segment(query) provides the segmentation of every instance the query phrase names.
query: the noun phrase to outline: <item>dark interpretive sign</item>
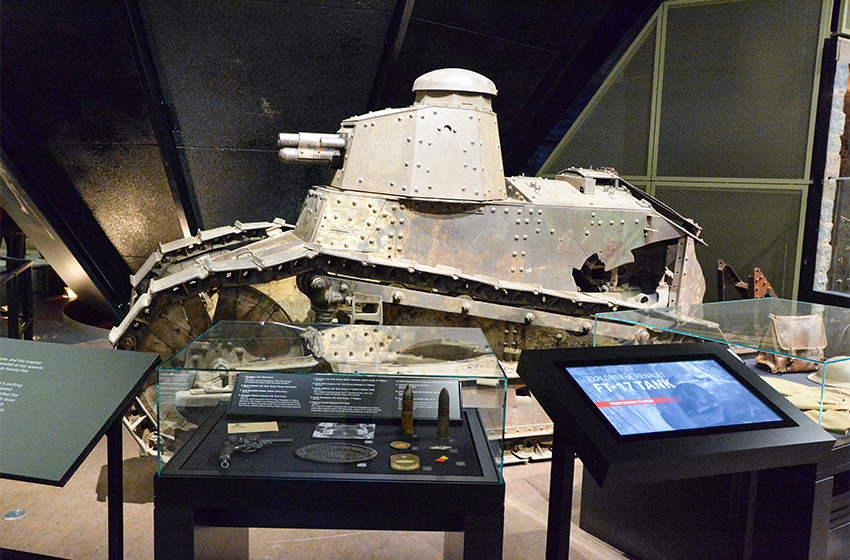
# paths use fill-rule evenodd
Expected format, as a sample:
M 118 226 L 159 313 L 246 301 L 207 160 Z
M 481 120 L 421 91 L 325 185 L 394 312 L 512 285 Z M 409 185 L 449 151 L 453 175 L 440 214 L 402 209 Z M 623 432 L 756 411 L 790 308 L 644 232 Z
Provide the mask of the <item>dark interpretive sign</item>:
M 421 378 L 336 375 L 308 375 L 293 373 L 242 373 L 237 380 L 228 411 L 228 416 L 277 416 L 343 418 L 361 417 L 394 419 L 401 417 L 402 405 L 402 395 L 406 387 L 410 385 L 414 400 L 414 417 L 421 419 L 437 419 L 438 399 L 441 390 L 445 388 L 449 392 L 450 419 L 458 421 L 461 417 L 460 387 L 458 379 L 434 378 Z
M 63 486 L 82 461 L 138 391 L 158 361 L 158 356 L 154 354 L 0 338 L 0 477 Z

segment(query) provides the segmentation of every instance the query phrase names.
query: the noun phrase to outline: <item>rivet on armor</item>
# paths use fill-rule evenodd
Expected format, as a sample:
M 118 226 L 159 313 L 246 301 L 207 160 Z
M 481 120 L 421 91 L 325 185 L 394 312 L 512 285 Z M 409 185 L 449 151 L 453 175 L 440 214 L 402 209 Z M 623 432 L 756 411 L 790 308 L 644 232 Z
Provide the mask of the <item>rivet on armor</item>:
M 521 224 L 521 220 L 518 218 L 515 223 L 518 225 Z
M 511 267 L 510 270 L 511 274 L 512 273 L 516 271 L 515 267 Z
M 523 236 L 523 240 L 527 240 L 528 237 L 527 234 L 524 234 Z
M 526 251 L 522 251 L 521 254 L 523 256 L 527 255 L 526 254 Z
M 589 236 L 590 234 L 591 233 L 587 230 L 585 230 L 585 236 Z
M 555 232 L 555 230 L 554 229 L 550 229 L 549 233 L 552 234 L 556 233 Z
M 519 254 L 515 251 L 513 251 L 512 254 L 512 256 L 516 257 Z
M 591 213 L 591 217 L 595 218 L 596 214 L 597 213 L 593 212 Z
M 405 222 L 405 218 L 399 218 L 398 222 L 400 223 L 398 224 L 404 224 Z
M 518 241 L 519 239 L 519 235 L 515 235 L 514 238 L 514 239 Z

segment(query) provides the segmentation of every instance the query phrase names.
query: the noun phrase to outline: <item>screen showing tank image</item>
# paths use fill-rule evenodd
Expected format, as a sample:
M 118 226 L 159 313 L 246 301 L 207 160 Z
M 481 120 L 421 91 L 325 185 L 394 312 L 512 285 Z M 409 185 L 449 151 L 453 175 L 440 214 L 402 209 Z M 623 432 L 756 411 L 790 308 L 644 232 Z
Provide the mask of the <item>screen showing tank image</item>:
M 596 365 L 584 367 L 570 366 L 565 369 L 574 382 L 579 386 L 620 436 L 633 436 L 643 434 L 658 434 L 717 428 L 735 430 L 783 424 L 786 420 L 759 398 L 719 363 L 709 359 L 628 363 Z

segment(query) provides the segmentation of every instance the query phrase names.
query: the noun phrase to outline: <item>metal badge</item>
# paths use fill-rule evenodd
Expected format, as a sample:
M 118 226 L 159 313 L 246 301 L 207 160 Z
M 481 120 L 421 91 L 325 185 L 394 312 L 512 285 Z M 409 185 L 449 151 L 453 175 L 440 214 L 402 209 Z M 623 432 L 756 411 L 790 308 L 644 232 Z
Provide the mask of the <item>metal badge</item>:
M 420 465 L 420 461 L 418 456 L 408 453 L 401 454 L 395 454 L 390 457 L 390 465 L 393 470 L 410 471 L 419 469 Z
M 403 441 L 394 441 L 389 444 L 392 448 L 400 450 L 404 450 L 408 449 L 412 446 L 409 442 Z
M 300 458 L 312 461 L 326 463 L 355 463 L 365 461 L 374 458 L 377 454 L 376 450 L 362 445 L 346 443 L 321 443 L 304 446 L 296 450 L 296 455 Z

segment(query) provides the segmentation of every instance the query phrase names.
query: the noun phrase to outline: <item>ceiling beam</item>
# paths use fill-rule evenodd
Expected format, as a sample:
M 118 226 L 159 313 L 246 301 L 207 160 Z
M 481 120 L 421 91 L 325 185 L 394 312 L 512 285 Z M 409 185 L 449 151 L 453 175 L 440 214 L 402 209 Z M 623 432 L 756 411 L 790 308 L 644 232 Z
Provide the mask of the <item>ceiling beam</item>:
M 172 192 L 175 210 L 183 235 L 188 236 L 195 234 L 199 229 L 199 222 L 195 214 L 189 187 L 180 157 L 175 132 L 179 130 L 177 123 L 163 94 L 141 13 L 137 0 L 125 0 L 126 18 L 134 60 L 139 75 L 149 119 L 158 145 L 166 175 Z
M 0 115 L 0 198 L 3 208 L 23 231 L 64 282 L 75 291 L 82 305 L 96 316 L 109 317 L 116 320 L 126 314 L 130 293 L 130 268 L 100 226 L 70 179 L 45 146 L 30 135 L 20 134 L 4 110 Z
M 414 8 L 415 0 L 397 0 L 387 31 L 383 51 L 369 99 L 367 110 L 372 111 L 383 108 L 385 96 L 385 85 L 387 77 L 397 62 L 404 42 L 410 19 Z

